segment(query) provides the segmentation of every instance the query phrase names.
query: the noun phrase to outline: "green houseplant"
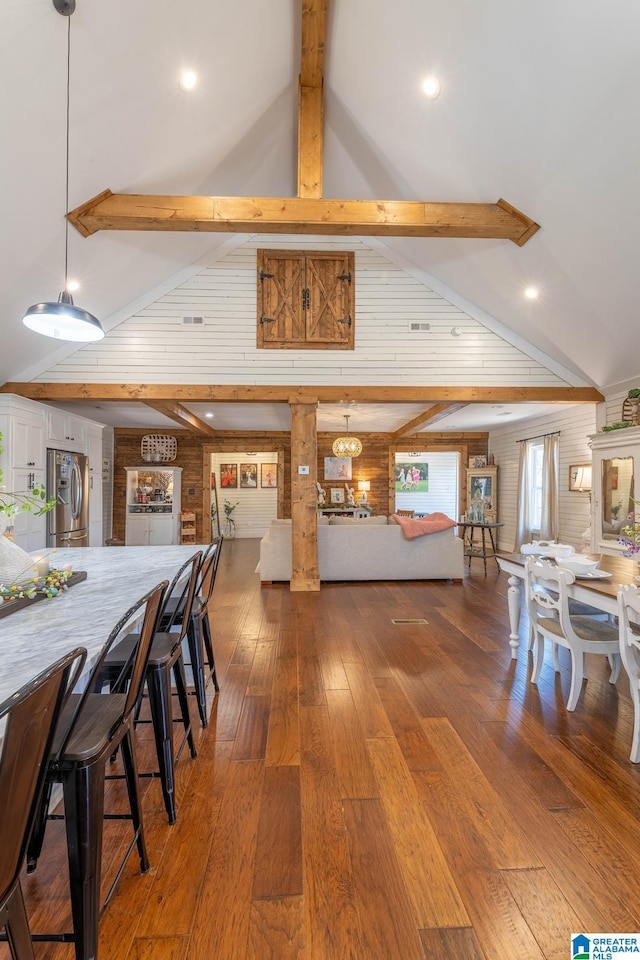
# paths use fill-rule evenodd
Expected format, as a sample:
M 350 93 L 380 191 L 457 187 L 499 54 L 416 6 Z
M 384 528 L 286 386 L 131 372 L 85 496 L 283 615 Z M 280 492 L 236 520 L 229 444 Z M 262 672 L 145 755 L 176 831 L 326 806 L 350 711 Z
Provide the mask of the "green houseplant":
M 233 517 L 233 513 L 236 507 L 239 503 L 239 501 L 232 503 L 226 499 L 224 502 L 225 523 L 224 532 L 224 536 L 230 539 L 235 539 L 236 523 Z

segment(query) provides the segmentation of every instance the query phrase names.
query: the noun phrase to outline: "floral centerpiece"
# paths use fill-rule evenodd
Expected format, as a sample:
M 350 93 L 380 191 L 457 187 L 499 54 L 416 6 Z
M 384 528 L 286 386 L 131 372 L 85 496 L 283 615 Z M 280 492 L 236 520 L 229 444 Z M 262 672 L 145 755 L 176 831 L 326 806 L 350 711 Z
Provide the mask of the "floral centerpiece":
M 31 557 L 13 543 L 6 543 L 9 551 L 11 576 L 8 583 L 0 582 L 0 605 L 23 599 L 33 600 L 42 597 L 53 598 L 62 594 L 68 587 L 68 582 L 73 575 L 72 564 L 65 564 L 59 569 L 55 568 L 51 569 L 46 556 L 35 559 Z M 20 562 L 24 557 L 28 562 L 28 566 L 22 566 Z
M 617 541 L 625 546 L 624 556 L 633 557 L 640 560 L 637 556 L 640 552 L 640 518 L 634 512 L 630 512 L 627 517 L 627 524 L 622 529 Z M 635 499 L 631 502 L 640 506 L 640 501 Z

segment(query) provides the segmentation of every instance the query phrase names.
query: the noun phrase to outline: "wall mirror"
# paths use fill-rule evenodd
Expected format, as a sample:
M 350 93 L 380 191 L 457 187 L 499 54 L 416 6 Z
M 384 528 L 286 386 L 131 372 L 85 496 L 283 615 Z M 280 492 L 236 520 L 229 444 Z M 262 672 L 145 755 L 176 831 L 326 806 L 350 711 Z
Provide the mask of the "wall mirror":
M 634 490 L 633 457 L 615 458 L 602 461 L 602 530 L 604 539 L 616 540 L 627 523 L 628 514 L 634 512 Z

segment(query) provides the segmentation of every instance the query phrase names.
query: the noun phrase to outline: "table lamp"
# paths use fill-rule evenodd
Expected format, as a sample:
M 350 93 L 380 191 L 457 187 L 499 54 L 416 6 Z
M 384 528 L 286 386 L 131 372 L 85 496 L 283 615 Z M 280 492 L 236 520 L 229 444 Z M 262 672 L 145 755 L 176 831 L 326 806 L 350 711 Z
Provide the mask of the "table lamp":
M 357 486 L 358 484 L 358 490 L 361 495 L 360 502 L 363 503 L 367 503 L 367 494 L 370 490 L 371 485 L 369 480 L 359 480 Z

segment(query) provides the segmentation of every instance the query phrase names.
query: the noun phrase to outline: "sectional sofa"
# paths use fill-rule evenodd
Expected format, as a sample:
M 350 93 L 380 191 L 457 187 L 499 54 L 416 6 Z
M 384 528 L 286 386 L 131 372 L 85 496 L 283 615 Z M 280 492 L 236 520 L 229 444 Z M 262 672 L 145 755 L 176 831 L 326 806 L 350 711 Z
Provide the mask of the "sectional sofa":
M 352 581 L 430 579 L 461 580 L 464 572 L 463 541 L 454 535 L 455 527 L 406 541 L 400 526 L 394 522 L 389 523 L 386 517 L 371 517 L 366 519 L 318 518 L 318 552 L 319 576 L 321 581 Z M 260 544 L 260 561 L 257 569 L 262 583 L 287 582 L 291 579 L 291 520 L 274 520 Z

